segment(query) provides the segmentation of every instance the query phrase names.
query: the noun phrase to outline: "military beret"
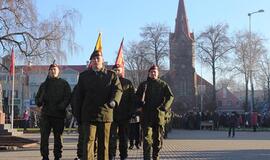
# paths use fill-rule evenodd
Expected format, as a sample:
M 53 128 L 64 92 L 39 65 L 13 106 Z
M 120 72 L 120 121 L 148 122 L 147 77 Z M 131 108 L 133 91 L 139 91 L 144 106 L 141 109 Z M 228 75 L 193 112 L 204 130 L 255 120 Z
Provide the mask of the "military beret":
M 158 66 L 157 65 L 153 65 L 149 68 L 148 72 L 150 72 L 150 71 L 155 69 L 158 70 Z
M 54 63 L 49 66 L 49 70 L 54 67 L 58 67 L 58 68 L 60 67 L 56 64 Z
M 90 57 L 90 60 L 95 57 L 98 56 L 102 56 L 102 53 L 100 51 L 96 50 L 94 50 Z

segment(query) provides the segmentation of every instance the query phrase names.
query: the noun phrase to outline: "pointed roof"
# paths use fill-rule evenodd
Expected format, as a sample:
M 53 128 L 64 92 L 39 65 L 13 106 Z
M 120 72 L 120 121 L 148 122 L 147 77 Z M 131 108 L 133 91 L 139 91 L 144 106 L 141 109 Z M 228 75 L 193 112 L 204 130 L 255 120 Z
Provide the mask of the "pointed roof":
M 178 35 L 185 33 L 184 34 L 185 36 L 191 40 L 194 41 L 194 37 L 192 32 L 191 34 L 189 31 L 188 25 L 188 21 L 186 13 L 185 8 L 184 0 L 179 0 L 177 15 L 176 19 L 175 30 L 175 34 Z

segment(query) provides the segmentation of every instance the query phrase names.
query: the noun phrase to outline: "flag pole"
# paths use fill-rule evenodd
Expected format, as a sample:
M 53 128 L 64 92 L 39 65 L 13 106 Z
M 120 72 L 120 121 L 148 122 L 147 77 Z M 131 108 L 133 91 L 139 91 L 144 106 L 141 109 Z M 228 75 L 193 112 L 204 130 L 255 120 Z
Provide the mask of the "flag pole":
M 14 70 L 15 66 L 14 66 L 13 70 L 12 73 L 13 71 L 12 80 L 12 94 L 11 109 L 11 127 L 13 130 L 14 118 L 14 80 L 15 76 L 14 78 L 15 74 L 14 76 Z
M 14 90 L 15 74 L 15 57 L 13 48 L 12 47 L 11 59 L 10 72 L 12 76 L 12 87 L 11 102 L 11 119 L 10 117 L 11 125 L 11 129 L 13 129 L 14 125 Z

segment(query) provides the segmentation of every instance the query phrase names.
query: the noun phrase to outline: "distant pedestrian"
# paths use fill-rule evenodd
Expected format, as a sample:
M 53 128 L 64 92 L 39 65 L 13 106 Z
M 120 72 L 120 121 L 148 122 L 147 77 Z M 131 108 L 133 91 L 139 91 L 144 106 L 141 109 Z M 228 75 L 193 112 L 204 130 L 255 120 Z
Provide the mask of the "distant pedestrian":
M 232 137 L 236 136 L 235 135 L 235 129 L 237 125 L 237 120 L 238 120 L 237 116 L 235 112 L 232 112 L 229 116 L 229 126 L 228 137 L 230 137 L 231 136 L 231 132 L 232 132 Z
M 29 126 L 29 121 L 30 115 L 28 110 L 25 110 L 23 114 L 24 128 L 24 133 L 26 131 L 28 126 Z
M 258 120 L 258 116 L 257 112 L 252 112 L 251 119 L 251 124 L 253 128 L 253 132 L 256 132 Z
M 219 116 L 218 112 L 214 112 L 213 117 L 214 126 L 214 130 L 218 130 L 219 128 Z

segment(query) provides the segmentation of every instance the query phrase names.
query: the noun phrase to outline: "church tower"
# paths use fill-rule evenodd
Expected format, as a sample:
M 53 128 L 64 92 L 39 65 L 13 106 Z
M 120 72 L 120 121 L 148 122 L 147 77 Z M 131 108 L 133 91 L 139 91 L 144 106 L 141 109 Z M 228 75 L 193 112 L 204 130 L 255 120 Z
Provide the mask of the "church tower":
M 172 109 L 176 112 L 178 112 L 190 110 L 196 107 L 196 91 L 195 68 L 195 48 L 194 34 L 189 32 L 188 22 L 186 13 L 185 9 L 184 0 L 179 0 L 177 15 L 175 23 L 175 28 L 174 33 L 170 33 L 169 39 L 170 57 L 169 56 L 170 62 L 170 70 L 165 77 L 173 91 L 175 98 L 174 104 Z

